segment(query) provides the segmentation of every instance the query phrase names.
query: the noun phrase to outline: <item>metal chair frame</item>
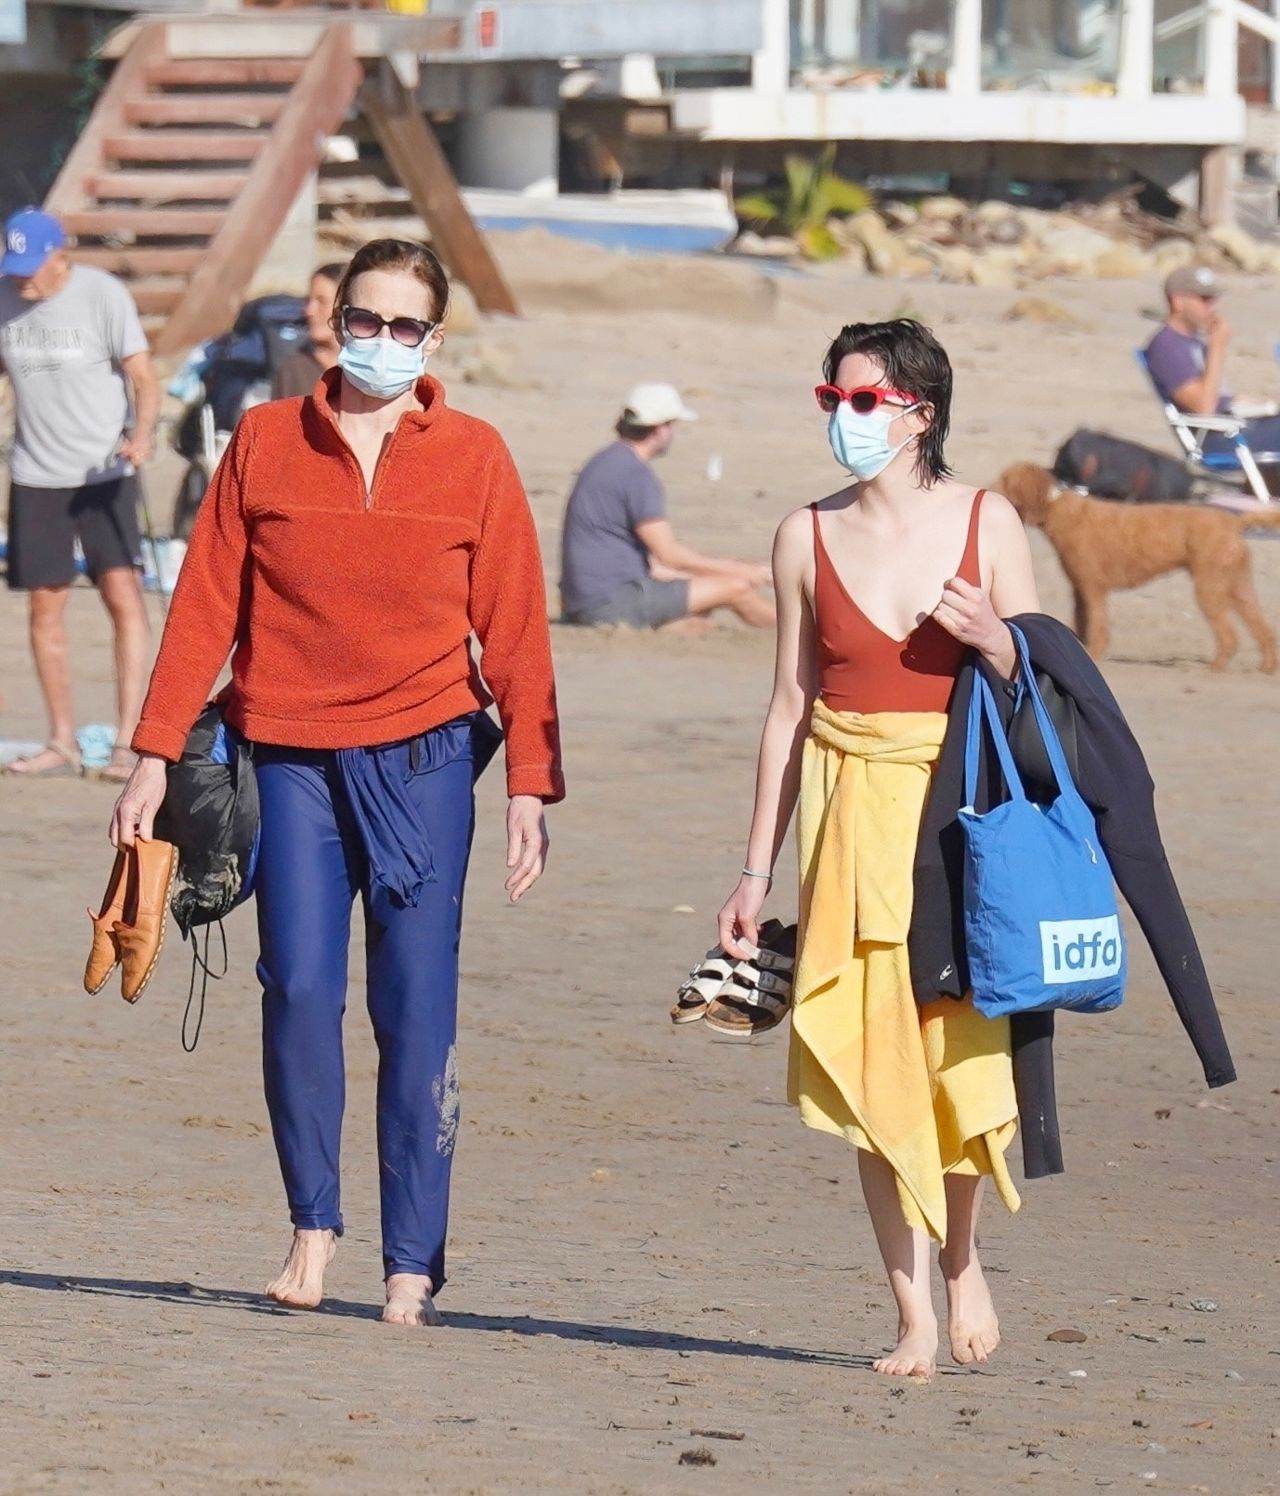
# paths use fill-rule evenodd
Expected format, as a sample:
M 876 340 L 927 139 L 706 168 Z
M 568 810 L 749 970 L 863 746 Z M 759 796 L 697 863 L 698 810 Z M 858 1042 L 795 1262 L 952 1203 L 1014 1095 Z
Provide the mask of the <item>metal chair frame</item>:
M 1138 349 L 1134 356 L 1160 402 L 1171 431 L 1179 445 L 1188 470 L 1194 478 L 1205 481 L 1226 481 L 1244 485 L 1261 504 L 1274 502 L 1259 465 L 1280 466 L 1280 453 L 1255 453 L 1249 445 L 1246 419 L 1221 414 L 1201 415 L 1182 411 L 1161 395 L 1152 378 L 1145 349 Z M 1230 453 L 1204 453 L 1203 446 L 1205 437 L 1215 432 L 1232 440 L 1234 450 Z

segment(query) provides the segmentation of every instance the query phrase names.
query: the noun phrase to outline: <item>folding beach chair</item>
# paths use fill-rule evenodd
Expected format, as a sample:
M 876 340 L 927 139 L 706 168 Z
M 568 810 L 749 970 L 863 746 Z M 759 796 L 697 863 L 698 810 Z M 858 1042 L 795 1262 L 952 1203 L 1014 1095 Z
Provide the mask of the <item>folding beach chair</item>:
M 1134 356 L 1160 402 L 1172 433 L 1182 451 L 1185 465 L 1195 479 L 1207 481 L 1225 481 L 1245 486 L 1260 504 L 1270 504 L 1273 498 L 1262 475 L 1261 466 L 1280 466 L 1280 453 L 1253 452 L 1248 443 L 1247 420 L 1229 415 L 1199 415 L 1181 411 L 1161 395 L 1151 376 L 1145 349 L 1138 349 Z M 1231 451 L 1204 451 L 1204 438 L 1214 433 L 1227 437 L 1234 444 Z

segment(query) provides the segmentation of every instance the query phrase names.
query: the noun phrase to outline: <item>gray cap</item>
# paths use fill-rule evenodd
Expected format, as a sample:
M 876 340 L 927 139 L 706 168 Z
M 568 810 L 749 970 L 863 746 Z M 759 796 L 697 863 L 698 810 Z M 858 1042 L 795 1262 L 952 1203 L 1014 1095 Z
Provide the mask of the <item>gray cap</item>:
M 1210 267 L 1202 265 L 1186 265 L 1174 269 L 1166 279 L 1164 289 L 1166 297 L 1182 294 L 1210 297 L 1220 296 L 1220 287 L 1216 274 Z

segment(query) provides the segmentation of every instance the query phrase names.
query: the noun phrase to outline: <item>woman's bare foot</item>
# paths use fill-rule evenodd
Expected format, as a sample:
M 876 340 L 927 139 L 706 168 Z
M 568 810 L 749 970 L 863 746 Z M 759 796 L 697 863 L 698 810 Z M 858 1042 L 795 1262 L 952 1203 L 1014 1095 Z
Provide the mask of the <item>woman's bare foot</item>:
M 267 1296 L 279 1303 L 292 1307 L 315 1308 L 322 1302 L 324 1272 L 336 1253 L 336 1238 L 333 1230 L 311 1230 L 295 1229 L 293 1240 L 281 1274 L 265 1288 Z
M 381 1317 L 384 1323 L 419 1326 L 441 1326 L 443 1320 L 433 1301 L 431 1280 L 428 1276 L 409 1273 L 396 1273 L 386 1278 L 386 1304 Z
M 936 1320 L 931 1319 L 912 1326 L 900 1324 L 898 1342 L 893 1352 L 875 1361 L 872 1369 L 880 1375 L 930 1377 L 935 1373 L 938 1342 L 938 1330 Z
M 1000 1343 L 999 1323 L 989 1289 L 976 1253 L 969 1252 L 962 1263 L 951 1259 L 944 1252 L 939 1254 L 939 1264 L 944 1276 L 948 1305 L 948 1327 L 953 1359 L 960 1365 L 987 1362 Z

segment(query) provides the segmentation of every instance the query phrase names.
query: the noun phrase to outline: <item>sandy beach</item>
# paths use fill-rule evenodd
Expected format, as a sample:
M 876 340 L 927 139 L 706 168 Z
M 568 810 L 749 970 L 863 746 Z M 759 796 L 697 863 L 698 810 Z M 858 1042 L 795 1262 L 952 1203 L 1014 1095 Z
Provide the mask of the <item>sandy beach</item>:
M 554 629 L 571 797 L 552 813 L 552 869 L 525 906 L 503 906 L 500 776 L 484 781 L 463 954 L 461 1053 L 463 1099 L 443 1331 L 381 1327 L 372 1113 L 374 1060 L 357 961 L 349 1001 L 344 1238 L 321 1313 L 287 1312 L 262 1298 L 289 1236 L 261 1090 L 253 912 L 230 920 L 231 975 L 213 988 L 196 1054 L 178 1047 L 189 955 L 173 933 L 158 976 L 137 1008 L 80 990 L 88 920 L 109 868 L 106 785 L 0 779 L 0 925 L 7 977 L 0 989 L 0 1496 L 53 1493 L 694 1492 L 1188 1492 L 1256 1496 L 1280 1487 L 1280 1261 L 1276 1248 L 1280 1073 L 1276 679 L 1260 675 L 1250 640 L 1225 676 L 1209 675 L 1210 635 L 1182 574 L 1115 598 L 1109 679 L 1149 754 L 1169 852 L 1210 967 L 1241 1081 L 1210 1093 L 1145 947 L 1135 941 L 1130 998 L 1114 1016 L 1064 1020 L 1056 1053 L 1067 1175 L 1026 1185 L 1019 1217 L 988 1205 L 982 1241 L 1006 1340 L 991 1365 L 903 1385 L 869 1372 L 894 1329 L 850 1149 L 804 1129 L 784 1102 L 786 1030 L 745 1047 L 667 1023 L 675 985 L 713 938 L 713 919 L 740 866 L 772 640 L 726 623 L 703 639 Z M 643 378 L 673 379 L 702 416 L 661 467 L 678 531 L 699 547 L 763 556 L 783 514 L 839 485 L 812 394 L 825 342 L 843 322 L 913 311 L 935 325 L 959 371 L 952 461 L 977 483 L 1018 459 L 1044 460 L 1077 424 L 1169 442 L 1131 353 L 1150 333 L 1159 290 L 1130 283 L 1056 283 L 1034 291 L 1075 315 L 1077 328 L 1005 320 L 1023 293 L 851 279 L 837 269 L 767 277 L 750 264 L 625 261 L 523 235 L 498 245 L 528 314 L 448 345 L 439 366 L 453 402 L 499 425 L 530 488 L 554 587 L 560 508 L 576 467 L 607 439 L 625 388 Z M 1229 374 L 1237 393 L 1279 394 L 1280 289 L 1241 280 L 1223 306 L 1237 333 Z M 35 739 L 43 729 L 25 642 L 25 599 L 0 594 L 3 735 Z M 87 587 L 71 606 L 81 721 L 111 717 L 106 619 Z M 1251 541 L 1260 599 L 1280 626 L 1280 543 Z M 1039 535 L 1032 540 L 1045 609 L 1067 618 L 1066 584 Z M 772 908 L 795 914 L 790 862 Z

